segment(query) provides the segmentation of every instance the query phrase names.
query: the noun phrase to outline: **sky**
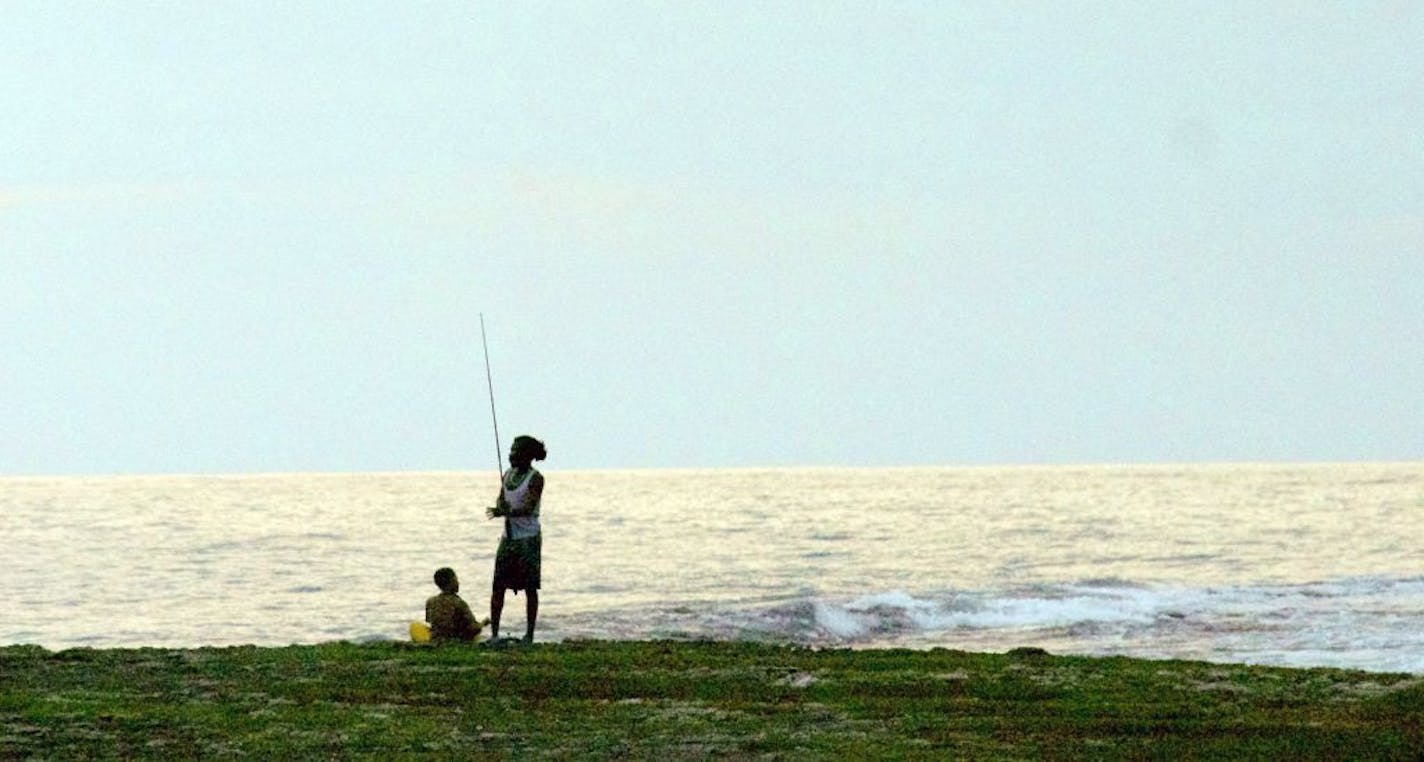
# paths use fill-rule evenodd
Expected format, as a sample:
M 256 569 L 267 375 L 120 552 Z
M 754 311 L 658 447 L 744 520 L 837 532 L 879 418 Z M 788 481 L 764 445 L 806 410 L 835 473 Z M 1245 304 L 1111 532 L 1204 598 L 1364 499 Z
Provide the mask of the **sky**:
M 4 0 L 0 45 L 0 475 L 456 470 L 497 467 L 481 332 L 483 315 L 501 446 L 521 432 L 545 439 L 550 469 L 1424 460 L 1424 5 L 1419 2 L 925 2 L 509 3 L 67 2 Z

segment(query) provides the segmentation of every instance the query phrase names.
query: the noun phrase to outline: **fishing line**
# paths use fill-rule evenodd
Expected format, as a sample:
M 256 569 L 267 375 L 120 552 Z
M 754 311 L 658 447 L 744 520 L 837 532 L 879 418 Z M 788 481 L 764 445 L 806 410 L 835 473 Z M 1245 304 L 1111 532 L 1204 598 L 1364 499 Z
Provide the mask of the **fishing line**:
M 502 448 L 500 442 L 492 380 L 492 376 L 483 313 L 480 313 L 480 322 L 482 343 L 485 363 L 492 421 L 494 434 L 496 457 L 496 473 L 501 482 L 503 478 L 502 457 Z

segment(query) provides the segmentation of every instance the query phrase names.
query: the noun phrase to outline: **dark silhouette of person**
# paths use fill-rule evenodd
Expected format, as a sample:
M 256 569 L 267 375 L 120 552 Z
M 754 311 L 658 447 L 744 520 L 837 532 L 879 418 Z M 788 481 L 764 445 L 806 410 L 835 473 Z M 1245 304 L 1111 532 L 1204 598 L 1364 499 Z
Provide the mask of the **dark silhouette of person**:
M 441 592 L 425 601 L 425 619 L 430 624 L 431 640 L 436 641 L 473 641 L 478 637 L 481 627 L 466 602 L 458 595 L 459 583 L 456 573 L 450 567 L 443 567 L 434 572 L 434 581 Z
M 523 639 L 525 643 L 533 642 L 539 603 L 542 540 L 539 515 L 545 477 L 531 465 L 548 457 L 544 444 L 532 436 L 519 436 L 512 442 L 508 457 L 510 467 L 503 475 L 501 489 L 495 505 L 486 510 L 488 518 L 504 517 L 505 524 L 496 555 L 490 609 L 491 637 L 498 639 L 506 591 L 524 592 L 526 596 L 526 633 Z

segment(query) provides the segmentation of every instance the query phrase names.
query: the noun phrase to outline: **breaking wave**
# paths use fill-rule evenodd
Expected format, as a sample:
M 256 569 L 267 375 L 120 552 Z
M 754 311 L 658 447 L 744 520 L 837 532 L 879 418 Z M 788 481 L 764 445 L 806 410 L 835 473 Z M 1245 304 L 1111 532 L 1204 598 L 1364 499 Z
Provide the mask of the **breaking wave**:
M 955 590 L 929 594 L 890 590 L 844 600 L 809 597 L 740 607 L 724 606 L 707 609 L 689 604 L 662 611 L 659 616 L 614 617 L 604 622 L 604 637 L 664 637 L 767 640 L 825 647 L 942 647 L 995 652 L 1032 644 L 1059 653 L 1192 659 L 1292 666 L 1323 666 L 1424 674 L 1424 577 L 1394 578 L 1369 576 L 1337 579 L 1298 585 L 1187 587 L 1143 585 L 1121 580 L 1093 580 L 1067 585 L 1040 585 L 1000 591 Z

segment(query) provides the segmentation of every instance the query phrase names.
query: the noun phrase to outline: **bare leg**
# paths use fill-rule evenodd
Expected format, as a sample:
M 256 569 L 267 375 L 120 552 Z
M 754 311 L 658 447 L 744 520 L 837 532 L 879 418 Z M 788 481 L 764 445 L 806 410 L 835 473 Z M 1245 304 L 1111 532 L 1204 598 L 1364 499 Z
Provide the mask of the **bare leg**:
M 500 620 L 505 599 L 505 589 L 501 588 L 495 590 L 492 594 L 490 604 L 491 640 L 496 640 L 499 636 Z
M 534 589 L 530 589 L 526 591 L 526 615 L 527 621 L 526 634 L 524 639 L 526 643 L 532 643 L 534 636 L 535 626 L 537 618 L 539 603 L 539 597 L 538 590 Z

